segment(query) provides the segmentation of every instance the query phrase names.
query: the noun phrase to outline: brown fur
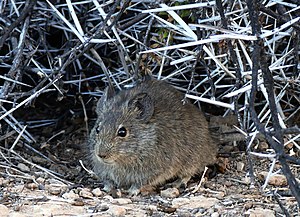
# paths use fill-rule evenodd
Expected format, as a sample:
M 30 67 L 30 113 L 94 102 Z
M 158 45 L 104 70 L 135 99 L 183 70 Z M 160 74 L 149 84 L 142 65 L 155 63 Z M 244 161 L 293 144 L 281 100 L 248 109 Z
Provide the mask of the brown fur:
M 215 162 L 217 149 L 209 134 L 207 121 L 201 111 L 195 106 L 188 102 L 183 103 L 184 95 L 163 81 L 153 80 L 149 80 L 143 82 L 132 89 L 120 91 L 118 94 L 110 93 L 108 89 L 99 102 L 97 108 L 98 118 L 95 125 L 90 134 L 89 145 L 95 173 L 105 182 L 108 188 L 115 184 L 119 187 L 129 188 L 134 190 L 146 185 L 154 186 L 165 183 L 168 179 L 178 177 L 184 184 L 194 175 L 203 171 L 205 166 Z M 117 135 L 118 129 L 123 126 L 127 130 L 127 134 L 124 138 Z

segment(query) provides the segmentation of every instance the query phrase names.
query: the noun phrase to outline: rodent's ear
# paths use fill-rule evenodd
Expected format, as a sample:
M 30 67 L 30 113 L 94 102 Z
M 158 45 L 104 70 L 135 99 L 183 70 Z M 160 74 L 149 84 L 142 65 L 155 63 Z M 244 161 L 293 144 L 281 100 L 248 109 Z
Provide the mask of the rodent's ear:
M 112 88 L 114 87 L 109 86 L 107 87 L 106 87 L 102 96 L 100 99 L 97 104 L 97 108 L 96 110 L 97 112 L 101 110 L 102 105 L 111 98 L 116 95 L 116 91 Z
M 142 120 L 144 121 L 148 121 L 152 116 L 154 112 L 154 105 L 152 100 L 150 96 L 146 93 L 140 93 L 136 95 L 128 102 L 128 107 L 131 109 L 138 109 L 140 112 L 137 118 Z
M 107 100 L 115 96 L 116 94 L 116 92 L 114 88 L 110 85 L 108 86 L 107 86 L 102 97 L 105 97 L 105 100 Z

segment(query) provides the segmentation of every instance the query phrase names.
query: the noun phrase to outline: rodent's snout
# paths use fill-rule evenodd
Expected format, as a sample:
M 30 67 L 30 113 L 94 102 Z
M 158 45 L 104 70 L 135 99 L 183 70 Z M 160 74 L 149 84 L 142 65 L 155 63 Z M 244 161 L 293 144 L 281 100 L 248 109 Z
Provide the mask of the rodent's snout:
M 108 153 L 105 153 L 104 152 L 96 154 L 101 158 L 103 159 L 107 159 L 109 157 Z
M 113 158 L 111 153 L 110 152 L 102 151 L 97 151 L 96 154 L 99 159 L 100 160 L 105 163 L 112 164 L 110 163 L 114 163 L 114 158 Z

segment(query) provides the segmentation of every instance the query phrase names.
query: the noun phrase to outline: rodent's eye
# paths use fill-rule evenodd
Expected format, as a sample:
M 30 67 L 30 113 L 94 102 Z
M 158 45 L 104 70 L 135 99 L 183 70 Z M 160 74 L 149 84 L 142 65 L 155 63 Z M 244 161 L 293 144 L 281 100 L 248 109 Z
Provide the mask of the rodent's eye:
M 125 137 L 127 135 L 127 131 L 125 127 L 120 127 L 118 130 L 117 135 L 121 137 Z

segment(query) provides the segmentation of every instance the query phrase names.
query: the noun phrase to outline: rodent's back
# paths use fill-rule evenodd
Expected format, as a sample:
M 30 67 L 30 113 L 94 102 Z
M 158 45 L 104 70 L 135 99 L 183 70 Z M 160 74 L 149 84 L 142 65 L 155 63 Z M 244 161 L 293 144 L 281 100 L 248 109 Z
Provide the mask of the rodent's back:
M 212 140 L 208 128 L 208 124 L 205 117 L 201 111 L 187 99 L 184 99 L 184 94 L 180 92 L 165 82 L 155 80 L 151 80 L 148 84 L 144 82 L 141 86 L 141 89 L 145 89 L 150 95 L 154 101 L 155 108 L 152 122 L 153 121 L 158 125 L 157 130 L 158 138 L 161 138 L 162 144 L 170 151 L 172 151 L 172 155 L 182 160 L 179 164 L 191 163 L 191 165 L 200 166 L 199 171 L 203 170 L 205 165 L 211 164 L 215 162 L 217 150 L 216 144 Z M 185 167 L 185 165 L 177 165 L 181 166 Z

